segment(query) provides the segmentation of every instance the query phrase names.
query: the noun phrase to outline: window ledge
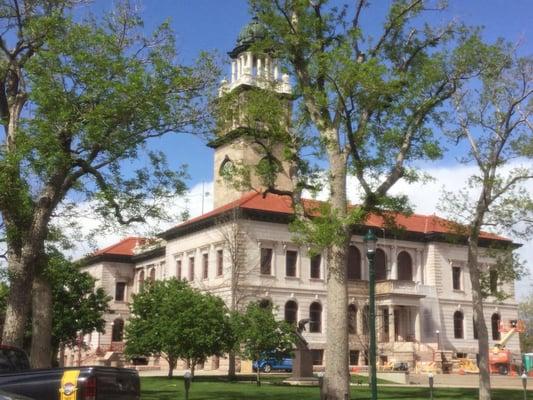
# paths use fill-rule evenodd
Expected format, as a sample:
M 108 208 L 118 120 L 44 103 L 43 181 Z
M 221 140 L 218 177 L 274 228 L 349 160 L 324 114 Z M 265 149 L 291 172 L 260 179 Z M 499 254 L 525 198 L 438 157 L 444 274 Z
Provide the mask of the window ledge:
M 324 282 L 324 279 L 322 278 L 310 278 L 310 281 L 315 282 Z
M 465 294 L 465 291 L 462 289 L 453 289 L 453 291 L 454 293 Z
M 285 279 L 289 280 L 298 281 L 300 280 L 300 277 L 296 276 L 285 276 Z
M 270 274 L 260 274 L 259 276 L 260 278 L 275 279 L 275 276 Z

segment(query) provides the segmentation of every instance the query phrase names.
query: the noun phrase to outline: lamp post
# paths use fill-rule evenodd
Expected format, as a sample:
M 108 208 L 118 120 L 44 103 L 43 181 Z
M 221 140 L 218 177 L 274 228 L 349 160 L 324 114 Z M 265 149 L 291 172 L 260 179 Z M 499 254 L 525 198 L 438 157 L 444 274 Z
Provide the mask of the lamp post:
M 371 399 L 376 400 L 377 398 L 376 358 L 376 348 L 375 303 L 375 265 L 374 265 L 376 249 L 377 238 L 372 230 L 368 230 L 367 234 L 365 235 L 364 240 L 366 247 L 367 256 L 369 263 L 369 323 L 370 345 L 369 353 L 370 357 L 369 361 L 370 363 L 370 377 Z
M 435 331 L 437 338 L 437 350 L 440 350 L 440 331 L 438 330 Z

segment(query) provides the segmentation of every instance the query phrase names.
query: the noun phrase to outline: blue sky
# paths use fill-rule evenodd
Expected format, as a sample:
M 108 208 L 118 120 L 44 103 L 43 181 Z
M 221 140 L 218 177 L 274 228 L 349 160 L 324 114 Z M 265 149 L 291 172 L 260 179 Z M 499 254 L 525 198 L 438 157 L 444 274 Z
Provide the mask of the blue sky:
M 202 50 L 213 50 L 223 55 L 232 48 L 239 31 L 250 19 L 246 0 L 145 0 L 140 2 L 142 15 L 148 32 L 164 20 L 169 19 L 176 34 L 178 50 L 183 61 L 189 64 Z M 520 50 L 525 54 L 533 54 L 533 0 L 450 0 L 449 11 L 434 18 L 435 23 L 446 21 L 451 17 L 456 18 L 469 24 L 485 27 L 484 35 L 487 40 L 492 41 L 499 37 L 503 37 L 512 42 L 521 42 Z M 182 135 L 172 135 L 160 140 L 155 146 L 165 151 L 173 165 L 187 164 L 191 175 L 190 186 L 206 181 L 212 181 L 212 151 L 199 139 Z M 363 21 L 369 31 L 379 33 L 381 19 L 390 2 L 385 0 L 375 0 L 375 5 L 369 11 L 369 17 Z M 110 7 L 112 3 L 104 0 L 99 0 L 92 6 L 99 11 Z M 453 162 L 453 158 L 447 158 L 440 163 Z M 229 67 L 225 65 L 225 72 L 227 76 Z

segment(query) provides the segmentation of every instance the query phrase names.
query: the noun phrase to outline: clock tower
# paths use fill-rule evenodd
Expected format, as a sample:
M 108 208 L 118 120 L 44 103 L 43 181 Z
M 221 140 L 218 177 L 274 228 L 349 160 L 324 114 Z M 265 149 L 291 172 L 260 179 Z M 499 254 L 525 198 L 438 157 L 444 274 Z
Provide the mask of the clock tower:
M 266 131 L 259 135 L 251 135 L 252 126 L 243 105 L 252 95 L 266 91 L 270 94 L 275 93 L 281 101 L 288 129 L 292 107 L 291 88 L 288 75 L 281 73 L 277 61 L 267 52 L 260 53 L 252 51 L 253 43 L 265 38 L 266 32 L 256 19 L 241 29 L 235 48 L 228 53 L 232 60 L 230 81 L 223 80 L 219 92 L 220 101 L 230 98 L 231 116 L 226 117 L 227 121 L 219 121 L 219 127 L 214 140 L 208 144 L 214 149 L 214 208 L 218 207 L 237 199 L 250 190 L 265 190 L 265 185 L 255 172 L 258 166 L 265 162 L 275 166 L 277 173 L 274 185 L 277 189 L 290 190 L 292 186 L 288 173 L 289 163 L 283 159 L 284 146 Z M 269 148 L 268 156 L 265 155 L 265 148 Z

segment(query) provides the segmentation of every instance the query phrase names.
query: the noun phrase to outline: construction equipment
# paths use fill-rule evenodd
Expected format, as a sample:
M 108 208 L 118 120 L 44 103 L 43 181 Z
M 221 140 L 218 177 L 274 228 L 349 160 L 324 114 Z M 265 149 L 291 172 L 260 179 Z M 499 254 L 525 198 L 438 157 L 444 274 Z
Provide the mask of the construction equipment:
M 489 365 L 490 373 L 504 375 L 509 374 L 512 370 L 511 366 L 512 360 L 512 352 L 505 347 L 507 343 L 516 332 L 521 333 L 525 331 L 525 323 L 521 320 L 511 320 L 509 324 L 506 326 L 501 322 L 499 327 L 499 331 L 502 335 L 499 341 L 492 349 L 489 354 Z

